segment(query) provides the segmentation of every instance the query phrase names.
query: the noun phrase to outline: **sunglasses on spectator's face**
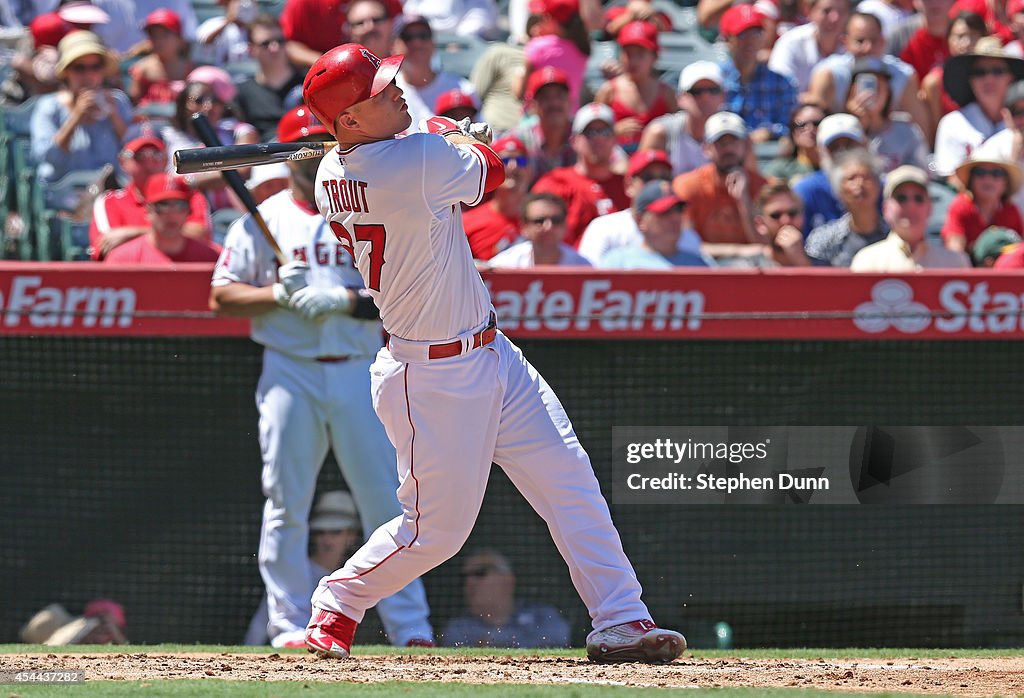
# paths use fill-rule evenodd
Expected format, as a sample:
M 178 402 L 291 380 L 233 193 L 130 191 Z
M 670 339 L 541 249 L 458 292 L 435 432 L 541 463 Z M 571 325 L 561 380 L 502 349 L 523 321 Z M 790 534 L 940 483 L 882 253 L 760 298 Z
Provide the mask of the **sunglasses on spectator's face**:
M 654 170 L 656 171 L 642 172 L 635 176 L 644 183 L 648 183 L 652 181 L 666 181 L 671 180 L 671 174 L 658 170 Z
M 279 37 L 277 38 L 268 39 L 254 44 L 261 49 L 268 49 L 272 47 L 281 47 L 284 41 L 283 37 Z
M 914 194 L 898 193 L 893 196 L 893 199 L 900 204 L 905 204 L 911 201 L 918 204 L 924 204 L 929 198 L 925 195 L 920 193 Z
M 189 208 L 189 202 L 178 200 L 167 200 L 154 203 L 153 206 L 154 210 L 158 213 L 165 213 L 170 211 L 179 212 L 183 212 Z
M 218 100 L 212 95 L 191 95 L 188 100 L 198 105 L 203 105 L 216 103 Z
M 693 96 L 698 97 L 705 94 L 715 96 L 722 94 L 722 88 L 717 86 L 709 86 L 711 87 L 693 88 L 688 91 Z
M 1006 171 L 998 167 L 994 168 L 976 167 L 971 171 L 973 175 L 982 177 L 987 176 L 1003 179 L 1007 178 L 1008 176 Z
M 494 571 L 494 567 L 490 566 L 483 566 L 478 568 L 467 570 L 463 572 L 463 576 L 467 578 L 481 578 L 487 576 Z
M 801 213 L 800 209 L 793 208 L 791 209 L 787 209 L 768 212 L 764 212 L 768 217 L 776 221 L 781 220 L 784 215 L 791 219 L 795 218 Z
M 97 72 L 103 70 L 105 66 L 103 60 L 98 62 L 90 63 L 74 63 L 67 67 L 69 70 L 76 73 Z
M 603 126 L 599 127 L 588 127 L 582 131 L 582 135 L 587 138 L 603 137 L 611 136 L 614 132 L 612 128 L 608 126 Z
M 564 223 L 566 219 L 565 215 L 561 214 L 553 215 L 529 218 L 525 219 L 528 224 L 539 226 L 542 225 L 546 222 L 550 221 L 552 225 L 559 225 Z
M 1024 116 L 1024 104 L 1015 105 L 1009 110 L 1012 117 L 1016 118 L 1019 117 Z
M 501 159 L 503 164 L 507 167 L 514 163 L 519 168 L 524 168 L 528 165 L 529 161 L 526 156 L 513 156 L 511 157 L 502 157 Z
M 982 78 L 988 76 L 993 76 L 998 77 L 1006 75 L 1010 72 L 1006 67 L 992 67 L 990 68 L 978 68 L 971 70 L 969 76 L 972 78 Z
M 816 128 L 820 125 L 822 119 L 811 119 L 813 120 L 794 121 L 793 126 L 795 130 L 803 129 L 810 126 Z

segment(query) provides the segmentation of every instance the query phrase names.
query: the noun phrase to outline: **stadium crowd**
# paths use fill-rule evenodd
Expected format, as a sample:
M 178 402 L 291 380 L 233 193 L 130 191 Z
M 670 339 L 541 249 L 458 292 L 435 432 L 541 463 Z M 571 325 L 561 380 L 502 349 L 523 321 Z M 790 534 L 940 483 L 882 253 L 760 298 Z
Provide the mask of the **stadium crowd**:
M 280 116 L 300 103 L 304 72 L 323 52 L 347 40 L 362 43 L 379 55 L 406 55 L 398 80 L 413 117 L 413 127 L 435 114 L 490 122 L 509 177 L 487 201 L 463 213 L 469 243 L 481 269 L 555 264 L 624 269 L 827 266 L 882 272 L 972 266 L 1024 267 L 1022 167 L 1024 156 L 1024 0 L 702 0 L 689 7 L 663 0 L 275 0 L 53 0 L 0 0 L 0 195 L 4 258 L 164 263 L 213 260 L 229 224 L 245 210 L 218 172 L 176 177 L 170 153 L 201 146 L 190 117 L 205 112 L 224 144 L 273 141 Z M 241 170 L 258 201 L 286 185 L 280 166 Z

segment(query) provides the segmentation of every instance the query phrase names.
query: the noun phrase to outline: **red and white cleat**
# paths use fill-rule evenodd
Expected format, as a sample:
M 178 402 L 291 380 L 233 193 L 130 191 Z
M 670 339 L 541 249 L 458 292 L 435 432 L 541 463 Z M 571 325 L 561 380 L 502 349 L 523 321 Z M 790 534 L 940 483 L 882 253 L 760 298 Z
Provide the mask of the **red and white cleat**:
M 349 656 L 357 624 L 354 620 L 350 619 L 339 613 L 314 608 L 316 611 L 307 627 L 305 635 L 305 644 L 309 651 L 322 658 L 333 658 L 342 659 Z
M 641 620 L 614 626 L 590 633 L 587 639 L 587 655 L 590 660 L 599 663 L 634 662 L 657 664 L 668 663 L 678 658 L 685 650 L 687 645 L 684 637 L 679 632 L 658 628 L 651 620 Z

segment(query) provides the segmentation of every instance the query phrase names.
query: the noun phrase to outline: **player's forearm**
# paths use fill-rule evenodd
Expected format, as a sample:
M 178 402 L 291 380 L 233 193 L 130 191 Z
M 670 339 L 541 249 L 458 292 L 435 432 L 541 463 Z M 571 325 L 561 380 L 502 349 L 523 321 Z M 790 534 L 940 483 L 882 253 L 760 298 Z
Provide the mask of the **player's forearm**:
M 475 138 L 459 132 L 454 132 L 443 135 L 451 143 L 456 145 L 463 144 L 478 144 L 481 142 Z
M 248 318 L 258 316 L 279 308 L 275 298 L 272 286 L 258 287 L 240 283 L 234 283 L 223 286 L 212 287 L 209 302 L 210 308 L 217 313 L 228 316 Z

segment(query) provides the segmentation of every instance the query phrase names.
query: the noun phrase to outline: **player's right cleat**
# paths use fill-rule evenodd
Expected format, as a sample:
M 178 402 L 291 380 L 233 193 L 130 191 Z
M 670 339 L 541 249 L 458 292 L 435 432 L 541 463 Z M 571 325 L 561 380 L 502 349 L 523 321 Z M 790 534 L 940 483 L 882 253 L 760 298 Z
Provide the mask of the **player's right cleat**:
M 610 627 L 600 631 L 594 631 L 587 637 L 587 655 L 590 660 L 598 663 L 639 662 L 655 664 L 669 663 L 682 655 L 687 645 L 684 637 L 679 632 L 658 628 L 651 620 L 641 620 Z
M 349 656 L 357 624 L 354 620 L 348 618 L 342 614 L 315 608 L 315 612 L 306 630 L 305 643 L 309 651 L 322 658 L 335 658 L 342 659 Z

